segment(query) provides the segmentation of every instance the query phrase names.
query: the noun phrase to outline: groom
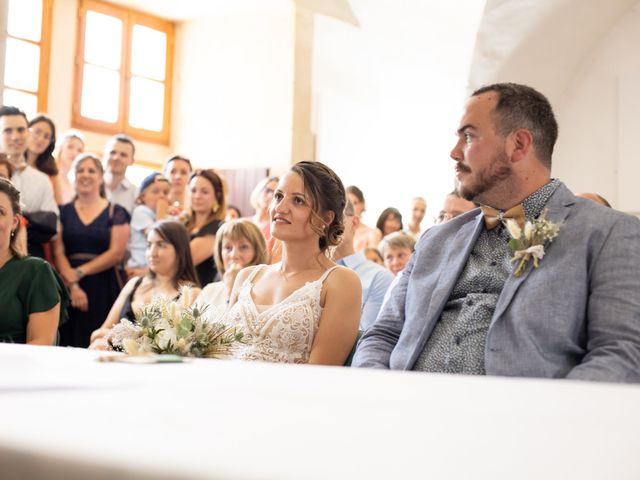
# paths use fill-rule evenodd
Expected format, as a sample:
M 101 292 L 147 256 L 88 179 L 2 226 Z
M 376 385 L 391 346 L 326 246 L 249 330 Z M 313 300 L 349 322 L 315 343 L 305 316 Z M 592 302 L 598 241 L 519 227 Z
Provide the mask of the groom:
M 640 220 L 574 196 L 561 181 L 550 178 L 551 157 L 559 129 L 547 98 L 527 85 L 497 84 L 476 90 L 468 101 L 458 131 L 458 141 L 452 152 L 461 196 L 483 205 L 423 234 L 411 259 L 372 328 L 364 333 L 352 365 L 357 366 L 435 372 L 557 378 L 640 383 Z M 517 275 L 505 218 L 512 218 L 521 225 L 542 216 L 560 228 L 554 240 L 544 242 L 544 255 L 535 269 L 530 256 L 521 275 Z

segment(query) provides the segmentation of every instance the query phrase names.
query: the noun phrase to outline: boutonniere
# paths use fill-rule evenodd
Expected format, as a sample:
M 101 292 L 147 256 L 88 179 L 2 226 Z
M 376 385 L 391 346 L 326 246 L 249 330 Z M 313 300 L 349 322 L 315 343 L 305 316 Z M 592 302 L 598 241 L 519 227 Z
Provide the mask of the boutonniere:
M 545 219 L 546 209 L 538 218 L 532 221 L 526 221 L 523 230 L 514 219 L 507 219 L 506 224 L 507 230 L 512 238 L 509 241 L 509 246 L 514 254 L 511 260 L 513 262 L 519 261 L 518 266 L 513 274 L 518 277 L 522 274 L 530 260 L 533 259 L 533 264 L 536 269 L 540 260 L 544 257 L 545 253 L 544 244 L 553 240 L 558 234 L 561 226 Z

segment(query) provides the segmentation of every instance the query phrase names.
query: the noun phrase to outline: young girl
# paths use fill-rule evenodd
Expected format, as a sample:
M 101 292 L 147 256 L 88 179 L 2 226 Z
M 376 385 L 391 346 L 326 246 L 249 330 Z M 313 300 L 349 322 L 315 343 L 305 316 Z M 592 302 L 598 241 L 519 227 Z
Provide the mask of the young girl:
M 200 305 L 223 306 L 227 304 L 236 276 L 241 269 L 253 265 L 266 264 L 268 259 L 266 242 L 264 237 L 257 225 L 247 219 L 237 219 L 223 224 L 217 232 L 214 247 L 214 257 L 218 273 L 221 280 L 209 284 L 204 287 L 197 301 Z
M 138 205 L 134 208 L 130 225 L 131 231 L 128 247 L 130 256 L 127 262 L 127 271 L 128 277 L 145 274 L 147 267 L 145 253 L 147 246 L 147 234 L 150 227 L 166 216 L 167 206 L 167 199 L 169 194 L 170 186 L 168 179 L 158 172 L 154 172 L 145 178 L 140 185 L 140 192 L 137 201 Z

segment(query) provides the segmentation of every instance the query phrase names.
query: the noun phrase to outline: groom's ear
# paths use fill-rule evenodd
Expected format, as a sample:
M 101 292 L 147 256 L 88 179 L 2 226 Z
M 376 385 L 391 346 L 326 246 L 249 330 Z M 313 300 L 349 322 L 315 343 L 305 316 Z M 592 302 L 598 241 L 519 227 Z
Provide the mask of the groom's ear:
M 525 128 L 521 128 L 512 132 L 507 139 L 507 153 L 512 163 L 517 163 L 534 153 L 533 142 L 533 137 L 530 131 Z

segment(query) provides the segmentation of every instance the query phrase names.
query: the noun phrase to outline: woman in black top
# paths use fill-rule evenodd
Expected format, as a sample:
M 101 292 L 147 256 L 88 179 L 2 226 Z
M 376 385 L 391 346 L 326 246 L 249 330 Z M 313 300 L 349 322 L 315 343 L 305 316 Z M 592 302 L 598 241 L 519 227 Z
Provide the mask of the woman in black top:
M 192 174 L 189 186 L 191 197 L 191 214 L 186 226 L 191 238 L 190 244 L 193 261 L 202 287 L 214 281 L 217 272 L 213 257 L 215 236 L 226 215 L 227 205 L 227 189 L 224 180 L 212 169 L 198 170 Z
M 182 286 L 191 286 L 191 301 L 195 300 L 200 291 L 197 287 L 197 276 L 193 266 L 189 244 L 189 237 L 185 227 L 177 222 L 169 221 L 165 221 L 154 224 L 147 235 L 148 243 L 146 254 L 150 272 L 145 277 L 133 277 L 125 286 L 118 297 L 101 327 L 93 332 L 91 336 L 91 348 L 108 348 L 104 339 L 111 328 L 123 318 L 134 321 L 136 311 L 143 305 L 152 301 L 154 297 L 163 296 L 175 299 L 180 298 Z

